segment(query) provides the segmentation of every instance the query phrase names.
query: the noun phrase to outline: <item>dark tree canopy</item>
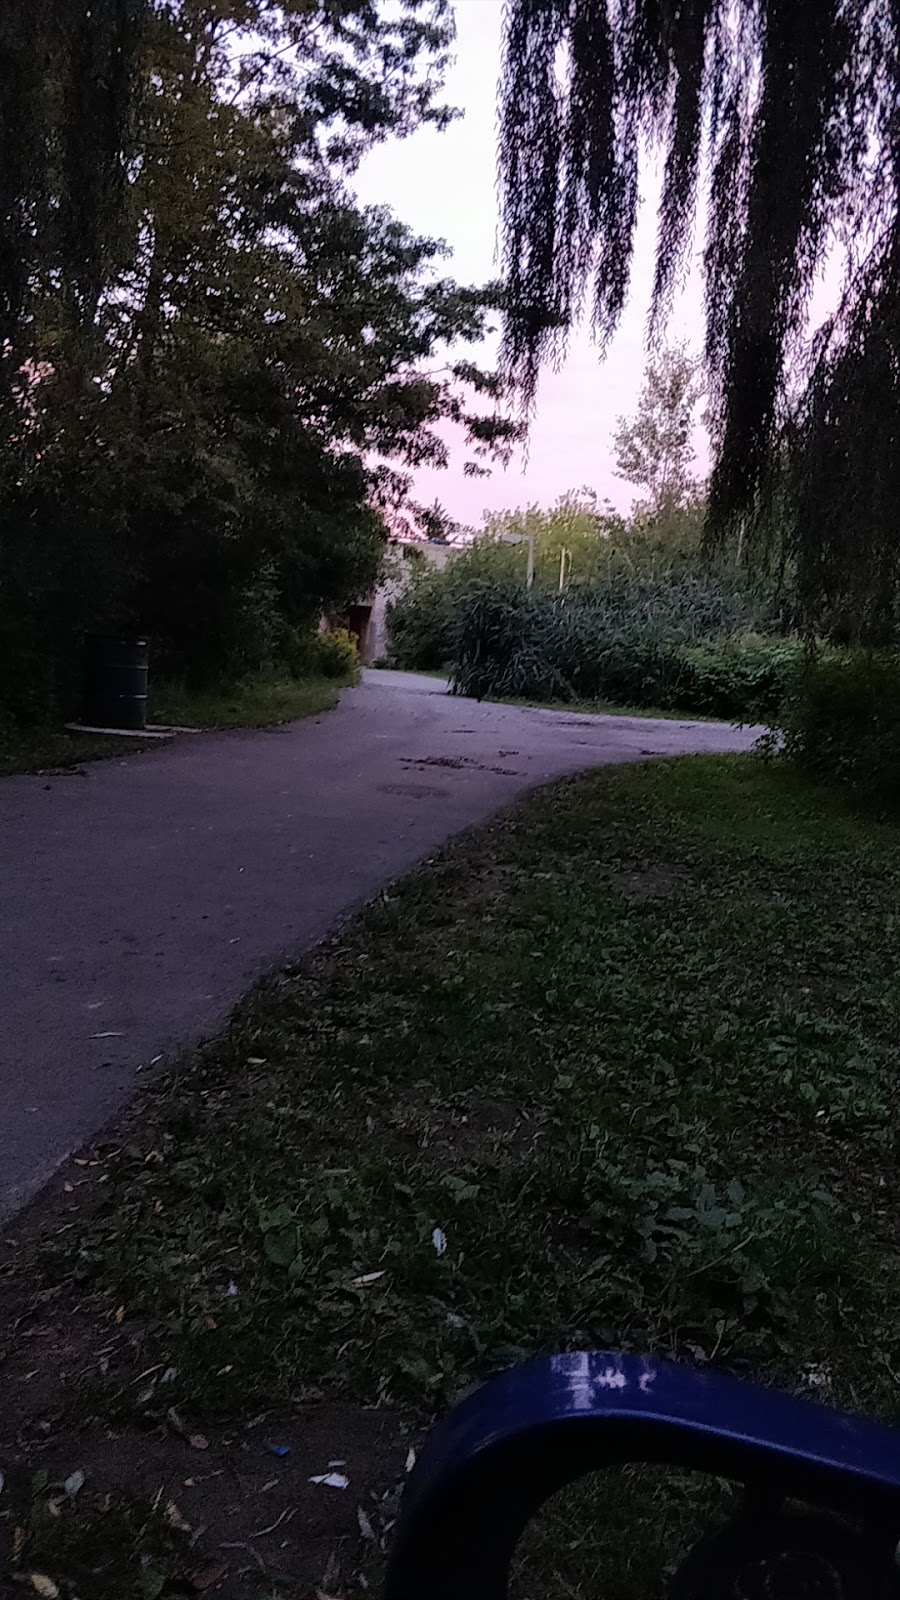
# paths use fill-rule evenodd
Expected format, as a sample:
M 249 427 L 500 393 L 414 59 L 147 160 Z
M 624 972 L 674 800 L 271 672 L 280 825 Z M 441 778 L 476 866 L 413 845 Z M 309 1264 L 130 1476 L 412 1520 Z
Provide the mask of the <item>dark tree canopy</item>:
M 541 360 L 556 356 L 589 291 L 600 347 L 615 328 L 626 298 L 638 205 L 638 160 L 645 144 L 663 144 L 664 171 L 650 329 L 661 331 L 692 237 L 698 208 L 705 206 L 706 360 L 717 455 L 711 485 L 711 526 L 754 513 L 775 467 L 789 463 L 791 522 L 807 611 L 822 610 L 855 570 L 860 604 L 884 606 L 897 560 L 900 255 L 897 218 L 900 175 L 900 0 L 508 0 L 501 102 L 501 163 L 507 308 L 505 366 L 532 398 Z M 842 304 L 811 353 L 803 349 L 805 318 L 817 269 L 836 246 L 846 254 L 846 282 Z M 781 436 L 790 417 L 790 446 Z
M 76 693 L 82 633 L 134 627 L 152 634 L 156 665 L 179 675 L 239 675 L 262 664 L 299 663 L 303 632 L 369 589 L 378 574 L 391 517 L 418 511 L 410 497 L 415 466 L 448 463 L 447 423 L 463 436 L 471 473 L 507 454 L 519 430 L 504 412 L 498 377 L 451 352 L 483 341 L 499 301 L 498 286 L 462 286 L 443 274 L 441 241 L 418 237 L 385 208 L 360 206 L 347 181 L 363 154 L 380 140 L 448 121 L 441 79 L 453 33 L 449 0 L 0 0 L 0 726 L 53 714 Z

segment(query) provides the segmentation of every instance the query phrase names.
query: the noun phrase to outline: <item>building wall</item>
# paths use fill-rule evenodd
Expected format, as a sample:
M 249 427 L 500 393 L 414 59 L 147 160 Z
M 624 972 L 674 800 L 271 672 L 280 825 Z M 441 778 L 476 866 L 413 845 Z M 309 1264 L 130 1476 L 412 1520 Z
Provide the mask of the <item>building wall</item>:
M 392 600 L 396 598 L 408 584 L 418 557 L 409 553 L 413 551 L 438 570 L 444 568 L 454 552 L 454 547 L 429 541 L 420 541 L 407 545 L 399 541 L 392 541 L 388 559 L 388 574 L 371 597 L 371 611 L 362 656 L 364 664 L 370 665 L 385 658 L 388 651 L 387 610 Z

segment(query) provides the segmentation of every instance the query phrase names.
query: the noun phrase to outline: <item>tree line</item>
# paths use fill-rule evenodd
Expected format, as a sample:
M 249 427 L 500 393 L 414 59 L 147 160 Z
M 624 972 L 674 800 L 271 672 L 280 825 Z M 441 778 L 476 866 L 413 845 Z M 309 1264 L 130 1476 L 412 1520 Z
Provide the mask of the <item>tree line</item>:
M 71 701 L 85 632 L 140 628 L 151 633 L 162 669 L 189 678 L 239 674 L 273 658 L 297 661 L 304 633 L 319 616 L 367 589 L 378 571 L 389 516 L 412 514 L 410 469 L 448 459 L 440 424 L 452 419 L 464 432 L 469 473 L 508 450 L 519 426 L 501 414 L 499 380 L 470 361 L 446 362 L 447 346 L 482 340 L 501 298 L 497 286 L 460 286 L 441 271 L 442 244 L 416 236 L 386 208 L 360 206 L 349 184 L 361 157 L 378 141 L 453 117 L 439 95 L 453 28 L 447 0 L 313 4 L 305 0 L 162 0 L 8 0 L 0 17 L 0 712 L 16 720 L 42 717 Z

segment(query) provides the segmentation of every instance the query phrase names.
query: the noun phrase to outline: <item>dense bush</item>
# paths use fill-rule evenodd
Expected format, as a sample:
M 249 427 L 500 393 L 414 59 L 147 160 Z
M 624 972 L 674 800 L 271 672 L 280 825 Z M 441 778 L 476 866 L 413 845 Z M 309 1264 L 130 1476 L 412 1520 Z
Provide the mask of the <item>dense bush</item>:
M 426 671 L 443 670 L 452 659 L 454 644 L 454 615 L 458 594 L 447 573 L 423 564 L 415 569 L 407 585 L 388 607 L 389 659 L 392 665 L 405 669 Z
M 752 637 L 706 641 L 683 647 L 675 652 L 678 676 L 664 705 L 680 707 L 726 720 L 755 721 L 770 724 L 778 720 L 786 697 L 790 694 L 803 653 L 799 641 Z
M 455 692 L 477 696 L 596 701 L 685 711 L 737 720 L 773 720 L 791 683 L 801 651 L 796 641 L 733 634 L 742 619 L 743 600 L 732 591 L 689 574 L 665 586 L 621 576 L 605 587 L 582 588 L 558 596 L 509 584 L 473 584 L 457 603 L 453 679 Z
M 352 675 L 358 667 L 358 649 L 357 642 L 353 635 L 345 628 L 337 628 L 319 632 L 315 637 L 313 651 L 313 669 L 328 678 L 343 678 Z
M 777 726 L 784 756 L 817 777 L 838 780 L 864 799 L 900 800 L 900 657 L 889 652 L 825 654 L 807 659 L 797 673 Z
M 389 611 L 390 661 L 396 666 L 429 670 L 449 667 L 461 692 L 491 694 L 592 699 L 693 710 L 719 716 L 773 716 L 793 659 L 765 641 L 747 642 L 723 652 L 720 643 L 745 635 L 778 634 L 784 622 L 782 595 L 765 581 L 752 581 L 727 550 L 713 560 L 702 550 L 703 508 L 699 501 L 664 521 L 635 516 L 626 521 L 584 494 L 565 497 L 546 513 L 534 508 L 487 518 L 482 536 L 454 553 L 442 571 L 421 565 Z M 503 542 L 511 535 L 534 539 L 534 589 L 525 591 L 526 546 Z M 690 647 L 712 641 L 716 645 L 693 655 Z M 568 582 L 559 594 L 561 572 Z

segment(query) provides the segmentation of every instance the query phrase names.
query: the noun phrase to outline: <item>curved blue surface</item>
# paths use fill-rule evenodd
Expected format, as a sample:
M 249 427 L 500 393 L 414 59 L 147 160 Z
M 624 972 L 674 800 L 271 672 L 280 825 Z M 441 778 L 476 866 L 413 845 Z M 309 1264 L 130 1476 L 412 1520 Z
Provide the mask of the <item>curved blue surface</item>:
M 383 1600 L 504 1600 L 510 1559 L 523 1528 L 546 1498 L 582 1474 L 625 1460 L 666 1462 L 743 1482 L 775 1501 L 785 1496 L 867 1514 L 877 1521 L 900 1526 L 900 1432 L 710 1371 L 637 1357 L 594 1352 L 552 1356 L 503 1373 L 453 1410 L 431 1435 L 406 1488 Z

